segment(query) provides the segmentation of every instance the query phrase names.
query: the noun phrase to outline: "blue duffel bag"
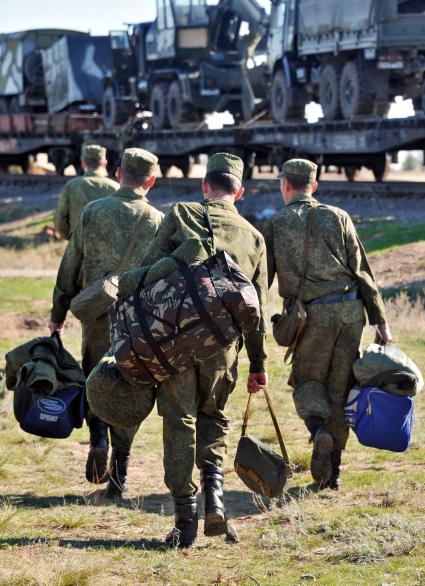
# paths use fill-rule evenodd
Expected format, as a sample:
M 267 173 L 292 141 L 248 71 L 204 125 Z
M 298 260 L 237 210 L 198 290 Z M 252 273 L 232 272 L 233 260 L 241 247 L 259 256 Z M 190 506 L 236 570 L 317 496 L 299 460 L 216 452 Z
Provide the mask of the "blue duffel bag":
M 82 428 L 85 410 L 85 389 L 80 386 L 72 386 L 48 395 L 37 393 L 22 385 L 18 384 L 15 391 L 14 400 L 14 410 L 15 416 L 23 430 L 28 433 L 42 437 L 59 439 L 69 437 L 74 428 Z
M 365 446 L 397 452 L 403 452 L 408 448 L 411 436 L 414 417 L 414 408 L 413 399 L 409 396 L 402 396 L 390 393 L 375 387 L 361 387 L 357 385 L 350 391 L 345 409 L 345 420 L 355 433 L 359 442 Z

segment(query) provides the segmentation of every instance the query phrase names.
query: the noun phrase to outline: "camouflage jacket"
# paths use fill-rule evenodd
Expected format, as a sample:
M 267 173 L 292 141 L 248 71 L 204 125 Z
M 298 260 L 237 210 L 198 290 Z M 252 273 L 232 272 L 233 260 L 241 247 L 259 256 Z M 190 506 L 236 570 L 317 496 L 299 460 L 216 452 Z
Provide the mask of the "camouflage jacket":
M 241 267 L 254 284 L 259 297 L 262 315 L 260 331 L 249 334 L 245 337 L 245 341 L 250 362 L 250 372 L 264 372 L 267 357 L 266 350 L 266 328 L 268 311 L 267 300 L 267 267 L 265 243 L 261 234 L 248 222 L 240 216 L 235 206 L 223 200 L 215 199 L 201 202 L 207 206 L 214 232 L 214 243 L 217 251 L 226 250 Z M 195 237 L 203 239 L 209 239 L 209 232 L 199 204 L 187 203 L 178 203 L 173 206 L 164 219 L 157 234 L 144 259 L 146 265 L 151 264 L 162 258 L 171 254 L 176 248 L 189 239 Z
M 147 199 L 128 188 L 123 188 L 112 195 L 90 203 L 84 209 L 78 220 L 61 262 L 53 295 L 53 303 L 51 318 L 53 322 L 62 322 L 65 318 L 72 298 L 96 280 L 117 268 L 129 245 L 139 217 L 148 204 Z M 131 269 L 139 266 L 149 246 L 157 231 L 163 217 L 163 213 L 151 207 L 148 215 L 143 221 L 137 241 L 126 268 Z
M 119 184 L 116 182 L 95 172 L 89 171 L 82 176 L 71 179 L 65 186 L 59 197 L 55 215 L 55 227 L 63 239 L 69 240 L 81 212 L 85 205 L 94 200 L 110 195 L 119 189 Z
M 267 247 L 269 287 L 277 273 L 280 296 L 285 298 L 298 296 L 304 253 L 304 246 L 307 222 L 307 214 L 313 203 L 318 204 L 314 212 L 310 246 L 306 276 L 302 297 L 305 302 L 327 294 L 347 291 L 357 286 L 366 309 L 370 323 L 374 325 L 385 321 L 384 305 L 363 247 L 349 214 L 336 207 L 321 204 L 315 199 L 303 193 L 295 197 L 292 202 L 267 221 L 263 231 Z

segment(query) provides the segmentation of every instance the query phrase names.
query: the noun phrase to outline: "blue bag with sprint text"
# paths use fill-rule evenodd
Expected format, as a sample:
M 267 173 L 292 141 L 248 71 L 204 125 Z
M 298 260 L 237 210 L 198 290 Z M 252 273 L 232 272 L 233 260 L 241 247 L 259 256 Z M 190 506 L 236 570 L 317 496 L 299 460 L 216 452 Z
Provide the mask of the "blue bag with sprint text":
M 358 440 L 362 445 L 397 452 L 403 452 L 409 447 L 414 417 L 414 408 L 413 399 L 409 396 L 402 396 L 384 391 L 375 387 L 361 387 L 357 385 L 350 391 L 345 409 L 345 419 L 347 423 L 354 431 Z
M 17 385 L 14 397 L 14 408 L 15 416 L 23 430 L 28 433 L 43 437 L 60 439 L 69 437 L 74 428 L 82 427 L 85 409 L 85 392 L 82 386 L 72 386 L 48 395 L 34 392 L 23 385 Z

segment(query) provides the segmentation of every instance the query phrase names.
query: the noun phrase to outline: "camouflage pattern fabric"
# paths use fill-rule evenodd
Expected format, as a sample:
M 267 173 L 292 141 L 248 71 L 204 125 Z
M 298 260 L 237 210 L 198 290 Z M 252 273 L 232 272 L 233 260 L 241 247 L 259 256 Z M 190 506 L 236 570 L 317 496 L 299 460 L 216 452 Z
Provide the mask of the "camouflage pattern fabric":
M 123 170 L 131 173 L 137 176 L 144 176 L 149 177 L 155 173 L 157 167 L 158 159 L 153 153 L 144 149 L 136 148 L 127 148 L 124 152 L 122 158 L 121 166 Z
M 349 434 L 344 419 L 344 406 L 352 380 L 352 365 L 357 356 L 365 320 L 364 307 L 372 325 L 385 321 L 384 306 L 362 245 L 351 220 L 347 213 L 337 208 L 320 204 L 315 208 L 303 298 L 304 302 L 329 294 L 348 291 L 357 287 L 362 299 L 340 303 L 305 305 L 307 313 L 307 325 L 293 355 L 293 366 L 289 382 L 294 388 L 294 400 L 298 414 L 304 420 L 313 415 L 319 416 L 326 420 L 327 428 L 334 437 L 334 449 L 344 449 Z M 285 298 L 296 297 L 298 293 L 302 267 L 307 214 L 313 203 L 319 204 L 315 199 L 305 194 L 300 194 L 287 206 L 266 223 L 264 232 L 267 245 L 269 278 L 269 285 L 277 273 L 280 295 Z
M 196 359 L 195 365 L 179 375 L 170 378 L 159 386 L 157 398 L 158 414 L 163 417 L 164 458 L 165 482 L 174 497 L 192 495 L 198 491 L 193 475 L 194 464 L 199 468 L 209 464 L 222 467 L 227 448 L 227 438 L 229 430 L 229 422 L 225 414 L 225 407 L 228 399 L 235 386 L 237 378 L 237 342 L 224 351 L 209 359 Z
M 344 211 L 334 207 L 321 204 L 315 208 L 307 272 L 304 287 L 303 301 L 309 301 L 328 294 L 347 291 L 357 286 L 366 309 L 370 323 L 374 325 L 385 321 L 385 312 L 383 302 L 367 259 L 364 249 L 349 215 Z M 269 286 L 277 273 L 280 297 L 297 297 L 302 266 L 307 213 L 313 203 L 319 204 L 316 199 L 304 194 L 300 194 L 294 198 L 290 204 L 281 210 L 266 222 L 263 233 L 266 241 L 267 249 Z
M 88 323 L 82 322 L 82 364 L 84 373 L 87 377 L 108 350 L 110 345 L 109 334 L 109 327 L 107 315 L 103 315 L 94 322 Z M 122 427 L 112 425 L 110 429 L 111 443 L 113 448 L 121 448 L 129 451 L 139 427 L 138 423 Z M 99 415 L 90 408 L 86 412 L 86 419 L 88 423 L 93 416 L 99 417 Z
M 122 428 L 139 427 L 153 409 L 155 403 L 156 393 L 156 388 L 137 385 L 129 385 L 123 378 L 116 364 L 115 358 L 108 352 L 98 363 L 91 372 L 87 380 L 87 397 L 91 410 L 104 421 L 112 426 L 118 426 Z
M 283 164 L 281 171 L 276 177 L 281 178 L 286 177 L 289 181 L 293 180 L 296 181 L 305 181 L 305 183 L 311 183 L 316 181 L 318 166 L 314 163 L 305 159 L 291 159 Z
M 321 416 L 326 422 L 326 428 L 334 438 L 334 449 L 344 450 L 348 437 L 348 429 L 344 417 L 344 410 L 349 390 L 355 381 L 352 370 L 353 362 L 357 359 L 363 329 L 365 324 L 364 307 L 361 299 L 334 304 L 306 306 L 307 314 L 307 326 L 294 352 L 292 370 L 289 382 L 294 388 L 293 398 L 298 415 L 304 420 L 311 416 Z
M 63 239 L 69 240 L 82 210 L 87 203 L 104 197 L 110 195 L 119 189 L 119 184 L 105 176 L 93 171 L 88 171 L 81 177 L 71 179 L 65 186 L 58 200 L 55 216 L 55 227 Z
M 227 253 L 221 252 L 202 263 L 181 266 L 165 278 L 139 289 L 127 300 L 118 300 L 110 310 L 112 349 L 118 365 L 125 379 L 132 384 L 150 384 L 163 381 L 171 375 L 183 371 L 192 364 L 193 356 L 201 350 L 204 356 L 212 356 L 237 339 L 242 332 L 254 332 L 258 330 L 260 319 L 259 301 L 255 288 Z
M 144 264 L 151 265 L 160 259 L 169 256 L 183 243 L 192 238 L 197 238 L 203 241 L 209 241 L 209 234 L 203 213 L 202 207 L 207 206 L 214 232 L 215 250 L 220 251 L 225 250 L 241 268 L 254 285 L 260 302 L 261 320 L 259 330 L 244 337 L 250 362 L 250 372 L 259 372 L 264 371 L 267 357 L 266 348 L 266 334 L 268 318 L 266 250 L 263 237 L 250 223 L 240 216 L 235 206 L 228 202 L 217 199 L 211 199 L 202 201 L 202 206 L 199 203 L 178 203 L 173 206 L 164 219 L 157 234 L 148 251 L 144 260 Z
M 231 174 L 238 178 L 241 182 L 242 181 L 244 169 L 244 165 L 243 160 L 238 157 L 229 153 L 221 152 L 220 153 L 216 153 L 211 156 L 208 161 L 206 170 L 207 174 L 213 172 L 226 173 Z
M 116 268 L 123 257 L 136 226 L 139 217 L 147 204 L 147 199 L 129 188 L 123 188 L 114 194 L 87 205 L 77 222 L 76 226 L 62 259 L 53 296 L 52 321 L 59 323 L 65 319 L 72 298 L 95 281 Z M 128 269 L 139 266 L 160 224 L 163 214 L 151 206 L 140 230 L 140 235 L 129 260 Z

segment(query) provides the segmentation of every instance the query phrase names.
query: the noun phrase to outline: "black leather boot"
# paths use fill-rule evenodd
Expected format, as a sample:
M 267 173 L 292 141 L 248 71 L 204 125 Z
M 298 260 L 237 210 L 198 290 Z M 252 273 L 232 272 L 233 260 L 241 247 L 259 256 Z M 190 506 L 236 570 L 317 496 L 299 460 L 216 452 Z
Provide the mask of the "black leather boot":
M 214 536 L 227 534 L 227 521 L 223 499 L 223 491 L 224 471 L 219 467 L 212 465 L 208 465 L 201 468 L 201 480 L 202 496 L 204 512 L 204 534 L 207 536 Z
M 170 533 L 166 536 L 165 543 L 173 547 L 186 548 L 190 547 L 195 541 L 197 536 L 198 522 L 197 507 L 196 496 L 188 496 L 184 497 L 174 497 L 175 526 Z
M 333 450 L 331 454 L 332 474 L 327 486 L 329 489 L 337 491 L 341 488 L 340 472 L 341 458 L 342 454 L 341 450 Z
M 109 480 L 104 494 L 104 498 L 109 499 L 122 498 L 123 493 L 127 488 L 126 482 L 130 451 L 128 450 L 117 448 L 112 450 L 109 473 Z
M 86 464 L 86 478 L 90 483 L 100 484 L 108 481 L 107 467 L 109 443 L 108 436 L 108 425 L 97 417 L 93 416 L 88 422 L 90 433 L 90 447 Z
M 311 437 L 313 442 L 313 449 L 310 468 L 313 479 L 322 486 L 327 484 L 331 480 L 332 470 L 331 455 L 333 448 L 333 440 L 332 436 L 325 428 L 325 421 L 319 417 L 311 417 L 306 420 L 307 427 L 311 433 Z

